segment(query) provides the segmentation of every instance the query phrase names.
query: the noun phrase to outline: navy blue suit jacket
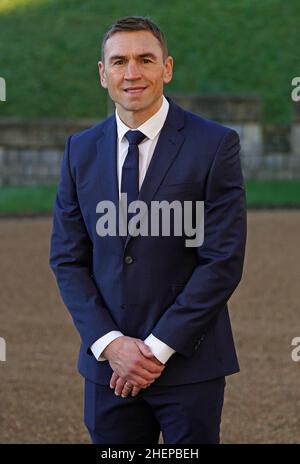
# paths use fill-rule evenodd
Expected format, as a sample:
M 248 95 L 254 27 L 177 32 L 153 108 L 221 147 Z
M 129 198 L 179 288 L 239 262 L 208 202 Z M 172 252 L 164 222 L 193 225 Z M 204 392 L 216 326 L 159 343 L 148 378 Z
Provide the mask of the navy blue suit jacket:
M 55 205 L 51 243 L 50 264 L 56 276 L 62 298 L 72 317 L 82 341 L 78 361 L 79 372 L 91 381 L 107 385 L 113 372 L 108 361 L 98 362 L 89 348 L 98 338 L 113 330 L 119 330 L 125 335 L 144 339 L 151 333 L 177 351 L 168 361 L 160 378 L 156 380 L 156 385 L 174 385 L 202 381 L 237 372 L 239 368 L 228 313 L 227 302 L 241 279 L 246 239 L 246 221 L 244 188 L 239 153 L 239 136 L 234 130 L 186 111 L 169 99 L 170 107 L 138 198 L 148 204 L 153 200 L 203 200 L 205 205 L 204 241 L 201 247 L 185 247 L 185 237 L 145 236 L 129 237 L 112 236 L 100 237 L 95 230 L 99 216 L 95 208 L 100 200 L 110 200 L 118 205 L 117 164 L 117 135 L 115 114 L 94 127 L 69 137 L 66 147 Z M 131 263 L 125 261 L 126 255 L 134 258 Z

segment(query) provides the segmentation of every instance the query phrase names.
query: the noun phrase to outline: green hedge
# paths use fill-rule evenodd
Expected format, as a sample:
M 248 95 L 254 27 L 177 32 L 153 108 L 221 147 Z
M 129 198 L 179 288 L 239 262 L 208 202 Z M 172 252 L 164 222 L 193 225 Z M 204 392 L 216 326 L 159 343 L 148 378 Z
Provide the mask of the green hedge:
M 100 42 L 106 27 L 118 17 L 131 14 L 151 16 L 164 30 L 168 39 L 170 53 L 175 57 L 175 74 L 168 91 L 205 93 L 256 94 L 263 98 L 265 116 L 268 121 L 286 123 L 292 119 L 292 107 L 290 95 L 292 77 L 299 75 L 299 59 L 298 61 L 300 4 L 299 0 L 284 1 L 280 0 L 194 0 L 189 2 L 180 0 L 127 0 L 40 0 L 0 0 L 0 73 L 7 81 L 7 103 L 0 103 L 0 116 L 41 117 L 80 117 L 103 118 L 106 113 L 105 91 L 99 87 L 97 66 L 100 50 Z

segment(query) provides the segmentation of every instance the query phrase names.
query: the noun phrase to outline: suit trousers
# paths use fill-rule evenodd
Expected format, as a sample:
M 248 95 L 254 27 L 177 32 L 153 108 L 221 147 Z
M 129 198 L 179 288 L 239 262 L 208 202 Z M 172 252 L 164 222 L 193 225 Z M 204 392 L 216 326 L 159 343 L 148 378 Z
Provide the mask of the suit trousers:
M 129 396 L 125 398 L 116 395 L 109 385 L 100 385 L 85 379 L 85 402 L 84 421 L 94 444 L 158 444 L 160 431 L 162 431 L 164 444 L 218 444 L 220 440 L 220 428 L 225 386 L 225 376 L 210 380 L 191 384 L 164 386 L 156 386 L 155 383 L 146 389 L 142 389 L 136 397 Z

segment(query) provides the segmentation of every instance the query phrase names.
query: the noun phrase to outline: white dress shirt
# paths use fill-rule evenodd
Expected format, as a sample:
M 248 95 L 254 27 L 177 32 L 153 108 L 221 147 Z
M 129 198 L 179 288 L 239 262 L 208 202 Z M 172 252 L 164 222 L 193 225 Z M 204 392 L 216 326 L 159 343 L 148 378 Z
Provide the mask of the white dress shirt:
M 149 119 L 136 129 L 142 132 L 147 137 L 139 146 L 139 189 L 140 189 L 144 179 L 154 151 L 157 142 L 162 128 L 166 119 L 169 108 L 169 103 L 163 95 L 163 102 L 159 110 Z M 128 150 L 129 143 L 124 135 L 128 130 L 132 130 L 121 121 L 116 109 L 115 113 L 116 117 L 118 139 L 117 156 L 117 169 L 119 192 L 119 198 L 121 193 L 121 185 L 122 169 Z M 143 342 L 150 347 L 151 351 L 159 361 L 165 364 L 170 357 L 176 351 L 158 339 L 151 333 Z M 106 361 L 107 359 L 101 355 L 106 346 L 115 339 L 124 335 L 119 331 L 111 331 L 97 340 L 91 347 L 91 350 L 98 361 Z

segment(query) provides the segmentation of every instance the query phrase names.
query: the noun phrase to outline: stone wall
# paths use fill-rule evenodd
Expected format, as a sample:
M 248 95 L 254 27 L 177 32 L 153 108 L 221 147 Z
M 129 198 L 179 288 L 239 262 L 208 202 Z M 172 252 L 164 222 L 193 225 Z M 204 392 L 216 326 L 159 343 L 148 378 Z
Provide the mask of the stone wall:
M 177 103 L 188 110 L 207 118 L 218 121 L 234 129 L 239 133 L 241 142 L 241 155 L 243 170 L 246 178 L 300 178 L 300 105 L 295 104 L 295 117 L 292 125 L 279 125 L 267 124 L 263 122 L 261 100 L 256 96 L 249 97 L 221 95 L 170 95 Z M 61 162 L 65 144 L 69 135 L 85 129 L 99 122 L 94 120 L 32 120 L 28 121 L 8 118 L 0 119 L 0 185 L 47 185 L 56 184 L 59 178 Z M 113 111 L 112 102 L 108 101 L 108 115 Z
M 300 104 L 294 104 L 294 122 L 290 125 L 283 125 L 264 123 L 262 116 L 262 104 L 260 98 L 255 96 L 249 97 L 221 95 L 204 96 L 198 95 L 178 95 L 173 97 L 177 103 L 190 111 L 221 123 L 236 130 L 239 134 L 241 143 L 241 156 L 243 171 L 246 178 L 267 179 L 283 179 L 300 178 Z
M 62 157 L 66 141 L 69 135 L 83 130 L 97 123 L 92 120 L 34 120 L 28 121 L 16 119 L 0 119 L 0 185 L 52 185 L 58 182 Z

